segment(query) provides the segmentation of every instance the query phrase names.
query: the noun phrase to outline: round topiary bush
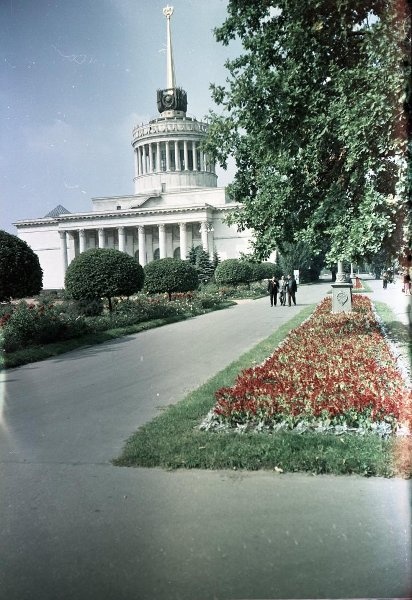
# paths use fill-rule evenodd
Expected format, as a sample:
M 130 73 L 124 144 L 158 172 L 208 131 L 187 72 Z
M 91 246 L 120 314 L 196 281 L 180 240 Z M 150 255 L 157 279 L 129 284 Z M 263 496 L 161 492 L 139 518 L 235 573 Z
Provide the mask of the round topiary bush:
M 217 284 L 222 285 L 237 285 L 243 283 L 248 283 L 253 280 L 253 271 L 250 263 L 248 262 L 237 259 L 227 259 L 218 264 L 215 271 L 215 279 Z
M 256 281 L 264 279 L 269 279 L 275 276 L 275 278 L 280 278 L 282 274 L 282 270 L 277 264 L 270 262 L 263 262 L 258 264 L 254 265 L 255 269 L 255 274 L 259 276 Z
M 42 282 L 43 274 L 38 257 L 26 242 L 16 236 L 0 230 L 0 302 L 9 301 L 12 298 L 21 298 L 38 294 L 42 288 Z
M 197 271 L 189 262 L 179 259 L 169 258 L 165 258 L 148 263 L 144 268 L 145 276 L 145 290 L 151 293 L 160 293 L 167 292 L 170 300 L 172 292 L 184 292 L 197 289 L 199 283 Z
M 142 289 L 144 281 L 144 269 L 132 256 L 115 249 L 97 248 L 88 250 L 82 253 L 71 262 L 66 272 L 65 281 L 66 290 L 74 300 L 91 300 L 104 297 L 108 299 L 110 312 L 112 308 L 111 299 L 116 296 L 129 296 Z

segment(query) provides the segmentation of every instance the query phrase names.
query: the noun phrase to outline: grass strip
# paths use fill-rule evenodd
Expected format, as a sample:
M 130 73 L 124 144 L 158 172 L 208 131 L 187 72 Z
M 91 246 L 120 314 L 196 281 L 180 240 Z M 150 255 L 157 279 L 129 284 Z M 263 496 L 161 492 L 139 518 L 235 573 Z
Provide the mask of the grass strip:
M 147 330 L 202 315 L 184 314 L 146 321 L 124 327 L 88 334 L 80 337 L 58 342 L 43 345 L 35 346 L 9 353 L 3 352 L 0 356 L 0 369 L 6 369 L 13 368 L 53 357 L 81 348 L 89 346 L 96 345 L 118 338 L 138 333 L 143 330 Z M 234 301 L 229 300 L 216 307 L 209 309 L 204 309 L 203 314 L 222 309 L 227 308 L 236 304 Z
M 274 434 L 262 433 L 208 432 L 199 430 L 197 426 L 214 404 L 214 392 L 222 386 L 231 386 L 241 370 L 264 361 L 292 329 L 296 327 L 314 311 L 314 305 L 304 309 L 270 336 L 219 373 L 176 405 L 171 406 L 132 435 L 126 443 L 121 456 L 112 461 L 115 466 L 160 467 L 171 470 L 179 468 L 270 470 L 282 470 L 286 472 L 310 472 L 316 474 L 357 474 L 365 476 L 408 477 L 412 476 L 412 463 L 410 459 L 411 440 L 396 438 L 385 440 L 373 435 L 351 436 L 322 435 L 310 433 L 301 434 L 291 431 Z M 385 312 L 385 320 L 396 321 L 389 312 Z

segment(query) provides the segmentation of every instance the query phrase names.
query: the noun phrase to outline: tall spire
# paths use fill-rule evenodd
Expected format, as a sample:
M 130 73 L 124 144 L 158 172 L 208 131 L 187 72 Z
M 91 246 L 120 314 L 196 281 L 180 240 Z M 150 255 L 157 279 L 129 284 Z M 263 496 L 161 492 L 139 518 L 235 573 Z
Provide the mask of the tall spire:
M 170 20 L 175 8 L 171 6 L 167 5 L 163 10 L 163 14 L 167 19 L 167 89 L 173 89 L 176 87 L 174 66 L 173 55 L 172 43 L 171 38 L 171 31 Z
M 157 103 L 159 112 L 166 118 L 173 117 L 185 117 L 187 109 L 187 94 L 183 89 L 176 87 L 171 34 L 170 20 L 174 11 L 173 7 L 168 5 L 163 9 L 163 13 L 167 20 L 167 88 L 157 91 Z

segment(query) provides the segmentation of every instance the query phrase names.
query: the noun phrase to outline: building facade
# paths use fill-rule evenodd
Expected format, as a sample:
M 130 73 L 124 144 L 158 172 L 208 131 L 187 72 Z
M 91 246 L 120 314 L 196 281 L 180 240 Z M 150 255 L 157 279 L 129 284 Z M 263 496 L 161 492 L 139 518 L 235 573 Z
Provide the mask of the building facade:
M 187 116 L 187 96 L 184 90 L 176 86 L 174 71 L 170 24 L 173 9 L 167 6 L 163 11 L 167 21 L 167 87 L 156 92 L 159 117 L 132 129 L 132 145 L 134 156 L 134 193 L 130 195 L 93 198 L 91 212 L 71 213 L 60 204 L 43 218 L 15 222 L 19 237 L 25 240 L 38 255 L 43 272 L 43 289 L 58 289 L 64 287 L 65 272 L 69 263 L 80 253 L 91 248 L 115 248 L 134 256 L 142 266 L 153 260 L 170 257 L 186 259 L 190 248 L 200 246 L 211 255 L 216 251 L 221 259 L 234 258 L 250 251 L 250 231 L 239 233 L 236 227 L 225 224 L 225 217 L 238 206 L 229 201 L 225 189 L 217 186 L 217 176 L 213 162 L 202 149 L 202 141 L 207 134 L 207 124 Z

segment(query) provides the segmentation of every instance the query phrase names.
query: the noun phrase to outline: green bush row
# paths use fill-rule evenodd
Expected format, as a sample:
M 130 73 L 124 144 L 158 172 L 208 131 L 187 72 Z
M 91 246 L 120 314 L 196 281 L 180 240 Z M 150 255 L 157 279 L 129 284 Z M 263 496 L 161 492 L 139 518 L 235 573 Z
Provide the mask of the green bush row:
M 197 315 L 224 305 L 224 296 L 198 292 L 190 294 L 172 294 L 170 302 L 167 296 L 148 296 L 142 293 L 131 299 L 114 299 L 112 311 L 103 313 L 103 302 L 94 300 L 77 302 L 73 301 L 64 301 L 58 304 L 35 304 L 22 301 L 15 305 L 2 305 L 0 311 L 0 325 L 2 329 L 2 340 L 3 350 L 8 353 L 34 346 L 80 337 L 84 335 L 128 326 L 151 320 L 174 317 L 188 317 Z

